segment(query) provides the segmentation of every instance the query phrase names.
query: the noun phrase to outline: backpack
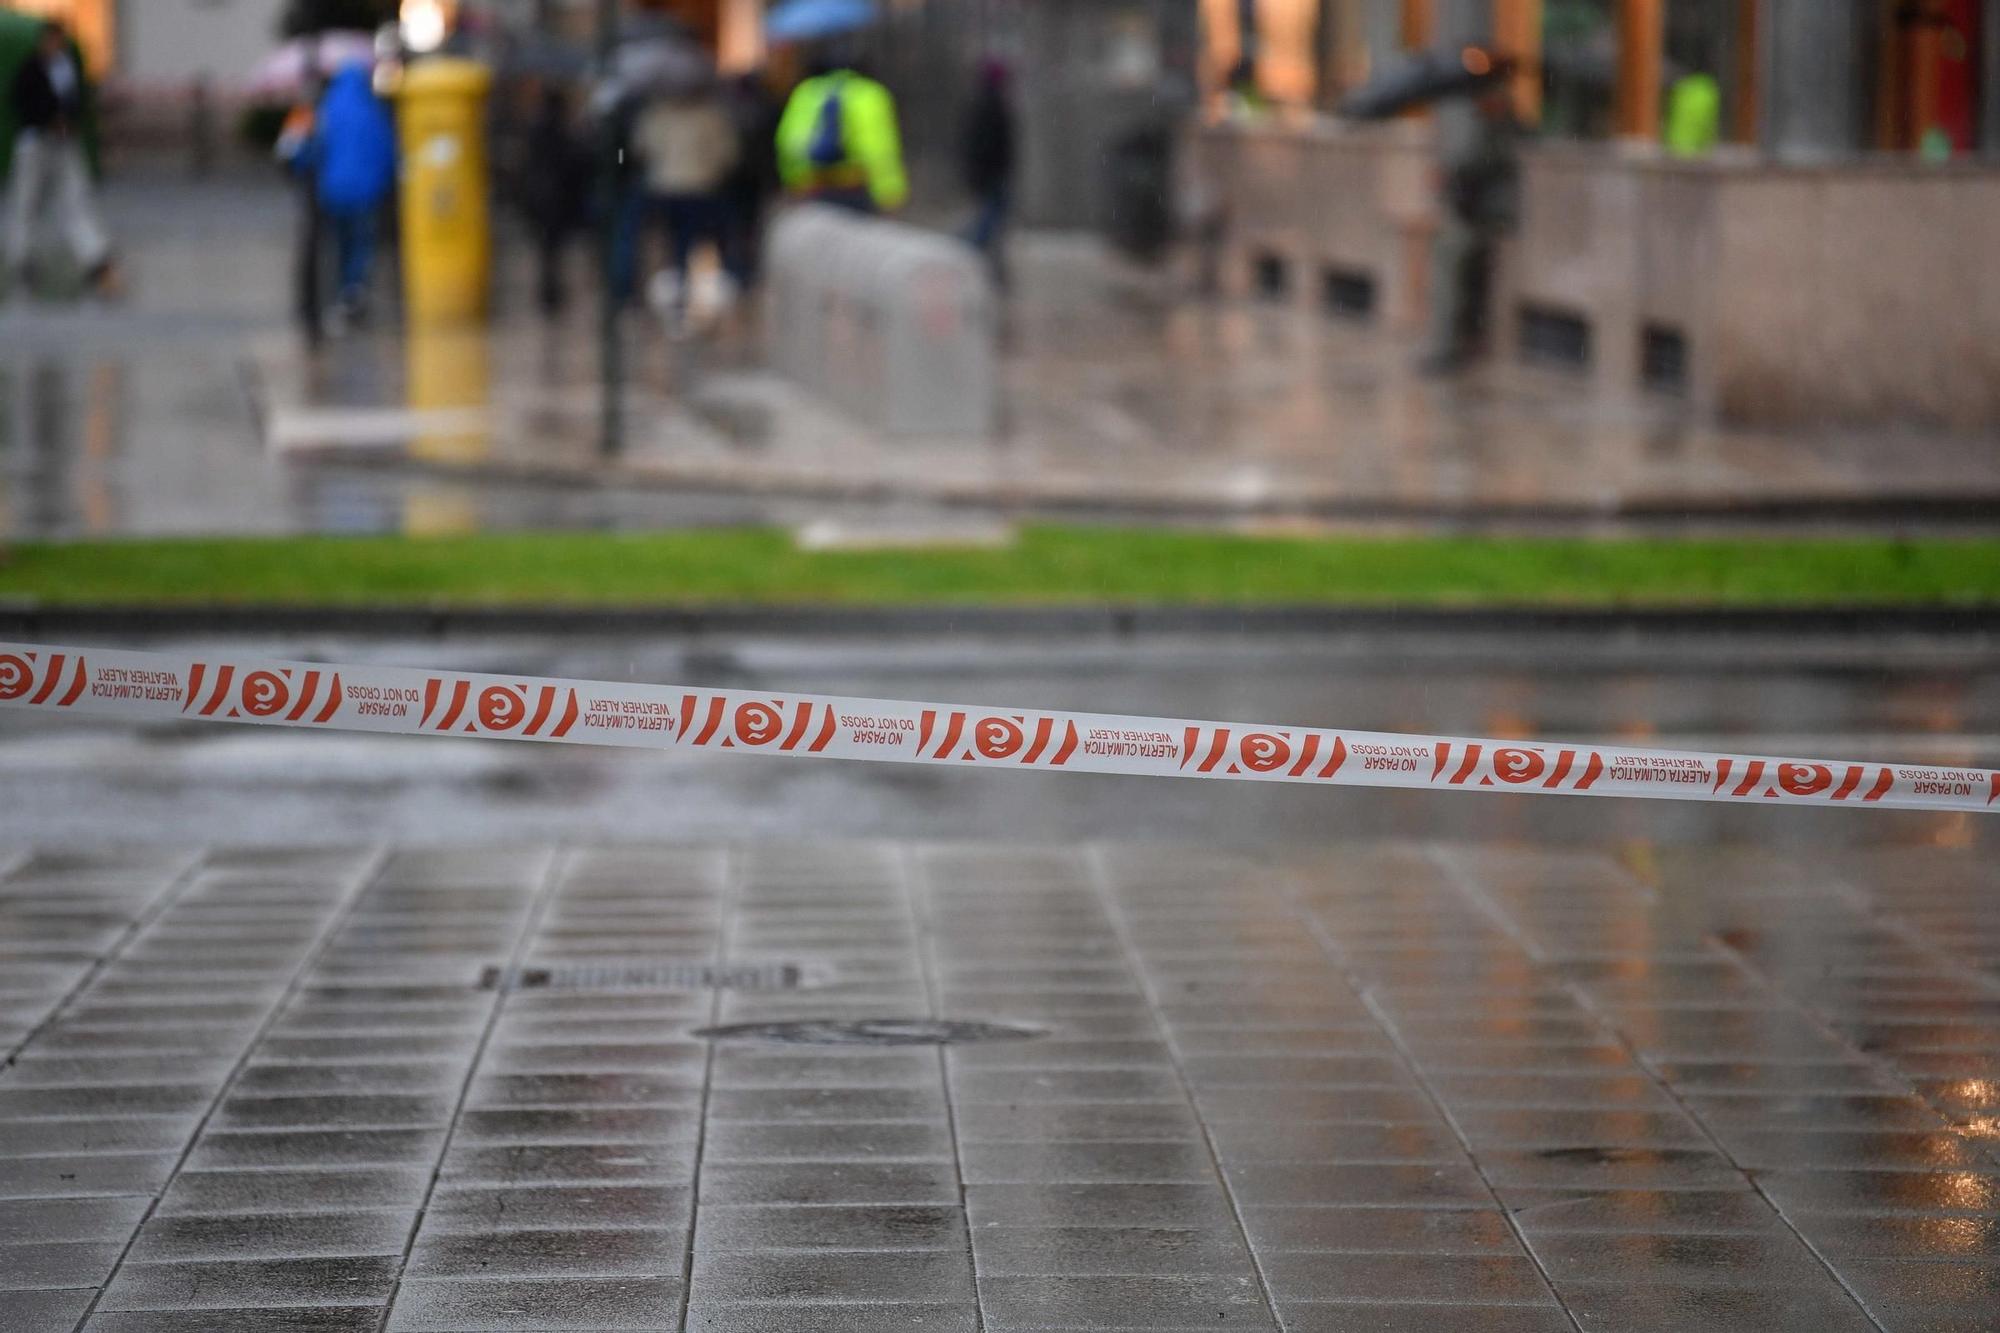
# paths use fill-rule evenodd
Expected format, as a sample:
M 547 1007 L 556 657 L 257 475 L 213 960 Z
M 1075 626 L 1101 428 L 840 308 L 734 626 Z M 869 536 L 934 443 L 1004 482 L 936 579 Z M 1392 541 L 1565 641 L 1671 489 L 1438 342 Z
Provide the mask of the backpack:
M 811 164 L 822 169 L 841 165 L 847 158 L 842 101 L 846 78 L 840 76 L 835 78 L 819 110 L 813 133 L 807 148 L 807 157 Z

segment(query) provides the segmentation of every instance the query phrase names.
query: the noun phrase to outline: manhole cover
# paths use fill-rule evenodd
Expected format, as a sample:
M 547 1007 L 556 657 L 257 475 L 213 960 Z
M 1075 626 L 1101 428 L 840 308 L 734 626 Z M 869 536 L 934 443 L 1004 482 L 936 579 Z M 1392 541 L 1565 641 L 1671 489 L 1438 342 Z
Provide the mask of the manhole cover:
M 798 989 L 804 981 L 804 969 L 792 964 L 750 964 L 726 966 L 699 964 L 610 964 L 533 966 L 521 968 L 484 967 L 478 982 L 480 990 L 662 991 L 701 991 L 721 989 L 753 991 L 777 991 Z
M 1039 1029 L 1003 1024 L 948 1020 L 889 1018 L 858 1020 L 809 1020 L 725 1025 L 698 1030 L 692 1035 L 717 1040 L 761 1041 L 787 1044 L 893 1046 L 1024 1040 L 1044 1035 Z

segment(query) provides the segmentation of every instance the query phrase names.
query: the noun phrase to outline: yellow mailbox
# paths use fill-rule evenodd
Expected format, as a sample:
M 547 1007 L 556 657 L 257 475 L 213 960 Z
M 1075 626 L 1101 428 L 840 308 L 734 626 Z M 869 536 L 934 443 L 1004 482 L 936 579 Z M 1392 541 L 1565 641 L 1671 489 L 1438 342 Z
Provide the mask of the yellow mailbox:
M 435 57 L 412 64 L 404 73 L 397 93 L 402 169 L 400 208 L 407 315 L 412 324 L 443 324 L 483 319 L 486 313 L 492 260 L 484 109 L 493 77 L 486 67 L 468 60 Z

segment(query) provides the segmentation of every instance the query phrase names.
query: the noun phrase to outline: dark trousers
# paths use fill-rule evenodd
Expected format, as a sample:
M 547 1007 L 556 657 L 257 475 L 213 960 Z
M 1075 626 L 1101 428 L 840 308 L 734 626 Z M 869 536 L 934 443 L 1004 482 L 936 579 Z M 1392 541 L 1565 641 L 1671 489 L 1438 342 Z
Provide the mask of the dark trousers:
M 985 257 L 996 284 L 1005 286 L 1007 275 L 1005 255 L 1006 233 L 1011 210 L 1010 192 L 1003 185 L 981 194 L 974 217 L 966 233 L 966 240 Z
M 327 210 L 326 217 L 332 228 L 338 256 L 339 293 L 342 301 L 357 302 L 365 299 L 369 288 L 376 241 L 374 207 L 346 210 Z
M 657 206 L 667 231 L 671 267 L 681 281 L 683 294 L 691 256 L 696 247 L 704 243 L 713 243 L 720 253 L 724 248 L 726 215 L 721 198 L 715 195 L 677 195 L 659 196 Z
M 666 232 L 670 265 L 684 283 L 693 249 L 705 242 L 715 244 L 727 259 L 725 240 L 726 207 L 717 195 L 648 195 L 634 192 L 621 201 L 612 267 L 614 288 L 621 300 L 630 300 L 636 289 L 640 237 L 648 221 L 658 220 Z

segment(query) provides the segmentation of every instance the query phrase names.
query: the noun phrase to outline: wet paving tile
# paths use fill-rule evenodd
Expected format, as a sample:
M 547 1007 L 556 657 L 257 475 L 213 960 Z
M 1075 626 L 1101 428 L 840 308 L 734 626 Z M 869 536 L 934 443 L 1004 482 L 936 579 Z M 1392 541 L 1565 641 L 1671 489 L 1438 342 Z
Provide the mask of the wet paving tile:
M 1837 1260 L 1857 1258 L 1930 1259 L 1957 1259 L 2000 1264 L 2000 1213 L 1983 1216 L 1944 1217 L 1794 1213 L 1787 1219 L 1819 1252 Z
M 1279 1305 L 1288 1333 L 1574 1333 L 1576 1327 L 1564 1310 L 1555 1306 L 1495 1306 L 1454 1302 L 1449 1304 L 1341 1302 L 1334 1303 L 1281 1300 Z
M 0 1159 L 0 1200 L 139 1194 L 153 1195 L 166 1186 L 178 1159 L 175 1155 L 149 1153 L 105 1155 L 53 1155 Z
M 981 1278 L 1012 1275 L 1117 1276 L 1193 1274 L 1250 1275 L 1254 1272 L 1250 1253 L 1241 1240 L 1226 1232 L 1146 1227 L 1013 1227 L 985 1226 L 973 1233 L 974 1256 Z
M 122 1239 L 112 1242 L 53 1241 L 0 1244 L 0 1311 L 4 1311 L 9 1292 L 39 1289 L 97 1288 L 109 1278 L 124 1249 Z
M 807 1209 L 781 1205 L 706 1204 L 700 1211 L 694 1244 L 697 1252 L 836 1249 L 850 1252 L 920 1250 L 965 1251 L 968 1243 L 965 1214 L 954 1204 L 826 1205 Z
M 1523 1250 L 1505 1214 L 1493 1209 L 1455 1208 L 1368 1207 L 1331 1203 L 1289 1206 L 1245 1206 L 1241 1219 L 1251 1243 L 1259 1254 L 1302 1253 L 1386 1253 L 1446 1255 L 1519 1255 Z
M 1555 1305 L 1555 1299 L 1534 1263 L 1526 1255 L 1283 1253 L 1262 1256 L 1261 1265 L 1274 1299 L 1450 1302 L 1461 1301 L 1485 1305 Z
M 2000 1213 L 2000 1175 L 1973 1171 L 1909 1172 L 1908 1171 L 1827 1170 L 1815 1171 L 1764 1171 L 1756 1174 L 1757 1186 L 1787 1212 L 1903 1213 L 1984 1216 Z
M 350 1307 L 210 1309 L 174 1311 L 97 1312 L 85 1326 L 85 1333 L 378 1333 L 384 1313 L 378 1306 L 354 1306 Z
M 940 1303 L 971 1300 L 973 1291 L 971 1261 L 965 1251 L 904 1252 L 815 1250 L 807 1253 L 756 1251 L 707 1251 L 696 1255 L 692 1281 L 705 1300 L 721 1303 L 750 1302 L 809 1302 Z
M 1027 1277 L 981 1277 L 979 1299 L 987 1327 L 998 1330 L 1046 1327 L 1274 1329 L 1271 1311 L 1255 1281 L 1247 1276 L 1099 1277 L 1031 1276 Z
M 916 875 L 881 848 L 576 854 L 550 879 L 545 855 L 400 857 L 334 928 L 344 878 L 265 879 L 243 865 L 201 880 L 97 971 L 90 990 L 0 1075 L 0 1290 L 0 1327 L 75 1326 L 78 1294 L 105 1290 L 90 1329 L 379 1329 L 421 1329 L 676 1329 L 757 1330 L 1193 1328 L 1528 1333 L 1549 1329 L 1867 1328 L 1876 1321 L 1952 1333 L 1991 1318 L 2000 1174 L 1987 1007 L 1959 967 L 1831 898 L 1815 918 L 1809 881 L 1773 896 L 1639 889 L 1610 860 L 1535 850 L 1367 849 L 1281 893 L 1253 860 L 1105 850 L 1101 878 L 1069 851 L 919 849 Z M 844 980 L 795 992 L 639 993 L 469 989 L 492 958 L 705 961 L 728 928 L 733 959 L 812 960 Z M 951 1014 L 1041 1027 L 1034 1040 L 938 1049 L 710 1044 L 689 1034 L 709 1022 L 928 1015 L 937 1001 Z M 87 944 L 62 965 L 0 957 L 0 1022 L 27 1030 L 97 963 Z M 62 901 L 54 879 L 33 901 L 34 927 L 97 931 L 123 898 Z
M 1826 1287 L 1777 1286 L 1773 1287 L 1648 1285 L 1636 1287 L 1607 1283 L 1571 1282 L 1562 1287 L 1564 1302 L 1584 1333 L 1865 1333 L 1877 1326 L 1847 1293 L 1829 1283 Z
M 131 1262 L 211 1261 L 283 1258 L 402 1255 L 415 1220 L 414 1210 L 388 1210 L 302 1213 L 297 1215 L 251 1214 L 154 1217 L 139 1230 L 128 1257 Z
M 23 1333 L 71 1333 L 95 1296 L 94 1290 L 0 1291 L 0 1311 L 4 1311 L 9 1327 Z
M 181 1171 L 160 1199 L 160 1214 L 281 1214 L 420 1206 L 430 1182 L 429 1172 L 420 1168 L 314 1170 Z
M 428 1235 L 418 1240 L 408 1256 L 406 1272 L 413 1277 L 501 1278 L 506 1277 L 601 1277 L 631 1275 L 680 1277 L 687 1242 L 684 1231 L 627 1228 L 609 1229 L 576 1227 L 551 1230 L 502 1230 Z
M 1831 1280 L 1825 1265 L 1795 1237 L 1775 1232 L 1756 1234 L 1689 1234 L 1681 1233 L 1606 1235 L 1581 1232 L 1542 1232 L 1530 1238 L 1534 1258 L 1557 1285 L 1578 1281 L 1623 1281 L 1633 1285 L 1712 1285 L 1764 1287 L 1787 1285 L 1821 1285 Z
M 970 1301 L 958 1303 L 796 1303 L 787 1305 L 703 1303 L 690 1306 L 686 1324 L 687 1333 L 879 1333 L 972 1333 L 983 1326 L 977 1309 Z
M 1888 1327 L 1972 1326 L 1977 1319 L 1992 1320 L 2000 1305 L 2000 1263 L 1934 1258 L 1919 1262 L 1890 1259 L 1851 1260 L 1841 1263 L 1841 1273 L 1875 1317 Z
M 1717 1234 L 1782 1231 L 1780 1216 L 1767 1200 L 1750 1191 L 1627 1189 L 1604 1191 L 1557 1190 L 1519 1192 L 1510 1200 L 1514 1220 L 1525 1234 L 1572 1232 L 1612 1234 Z
M 100 1198 L 57 1198 L 0 1201 L 0 1245 L 72 1241 L 105 1241 L 116 1239 L 121 1242 L 132 1234 L 151 1207 L 150 1195 Z
M 528 1333 L 537 1330 L 672 1330 L 678 1322 L 682 1285 L 678 1278 L 516 1278 L 485 1280 L 415 1279 L 404 1281 L 386 1326 L 393 1333 Z
M 387 1302 L 399 1266 L 396 1257 L 383 1255 L 303 1258 L 125 1263 L 107 1289 L 99 1308 L 105 1310 L 225 1308 L 265 1305 L 322 1306 L 355 1305 L 379 1306 Z
M 615 1227 L 685 1229 L 691 1217 L 691 1186 L 595 1183 L 564 1185 L 468 1186 L 443 1180 L 431 1194 L 424 1215 L 425 1236 L 502 1230 Z

